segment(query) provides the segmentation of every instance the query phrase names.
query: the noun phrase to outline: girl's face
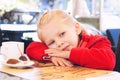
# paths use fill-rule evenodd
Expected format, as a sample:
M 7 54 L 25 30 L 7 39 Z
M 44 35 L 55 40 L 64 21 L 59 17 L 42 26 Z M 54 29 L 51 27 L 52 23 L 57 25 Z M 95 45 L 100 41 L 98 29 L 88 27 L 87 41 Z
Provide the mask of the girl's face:
M 78 34 L 79 36 L 78 31 L 78 27 L 77 27 L 74 25 L 68 25 L 61 23 L 52 23 L 54 22 L 50 23 L 44 26 L 41 31 L 41 37 L 43 41 L 48 47 L 49 48 L 61 50 L 67 50 L 68 51 L 72 49 L 73 48 L 77 47 L 79 39 Z

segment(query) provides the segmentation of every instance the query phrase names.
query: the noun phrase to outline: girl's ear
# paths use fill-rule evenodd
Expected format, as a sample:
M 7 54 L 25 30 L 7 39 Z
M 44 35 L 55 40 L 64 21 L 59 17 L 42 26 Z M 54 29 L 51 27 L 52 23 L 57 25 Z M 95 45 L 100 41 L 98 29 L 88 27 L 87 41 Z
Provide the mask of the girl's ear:
M 76 34 L 79 35 L 81 33 L 82 29 L 81 25 L 79 24 L 81 23 L 75 22 L 75 24 Z

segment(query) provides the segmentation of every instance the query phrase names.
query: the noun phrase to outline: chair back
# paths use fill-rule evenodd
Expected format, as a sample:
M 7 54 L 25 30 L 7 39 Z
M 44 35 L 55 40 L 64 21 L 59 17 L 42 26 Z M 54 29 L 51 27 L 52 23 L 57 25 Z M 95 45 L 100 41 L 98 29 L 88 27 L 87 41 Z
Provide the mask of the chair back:
M 110 40 L 113 46 L 115 46 L 113 45 L 117 46 L 118 39 L 120 31 L 120 29 L 107 29 L 106 32 L 107 35 L 109 40 Z
M 112 49 L 115 53 L 116 50 L 118 39 L 120 32 L 120 28 L 118 29 L 108 29 L 106 30 L 106 34 L 112 45 Z
M 0 47 L 2 44 L 2 33 L 0 28 Z
M 114 70 L 120 72 L 120 35 L 119 33 L 119 37 L 116 50 L 115 52 L 116 56 L 116 65 Z

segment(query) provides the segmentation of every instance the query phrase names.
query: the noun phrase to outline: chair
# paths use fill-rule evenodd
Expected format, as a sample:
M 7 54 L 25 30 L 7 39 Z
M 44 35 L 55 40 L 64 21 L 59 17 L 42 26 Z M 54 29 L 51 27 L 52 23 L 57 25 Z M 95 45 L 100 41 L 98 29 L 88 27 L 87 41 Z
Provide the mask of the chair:
M 119 29 L 108 29 L 106 30 L 106 34 L 112 45 L 112 49 L 115 53 L 116 50 L 118 39 L 120 31 L 120 27 Z
M 2 44 L 2 33 L 0 28 L 0 47 Z
M 116 56 L 116 65 L 114 69 L 116 71 L 120 72 L 120 35 L 119 33 L 119 37 L 116 50 L 115 52 Z

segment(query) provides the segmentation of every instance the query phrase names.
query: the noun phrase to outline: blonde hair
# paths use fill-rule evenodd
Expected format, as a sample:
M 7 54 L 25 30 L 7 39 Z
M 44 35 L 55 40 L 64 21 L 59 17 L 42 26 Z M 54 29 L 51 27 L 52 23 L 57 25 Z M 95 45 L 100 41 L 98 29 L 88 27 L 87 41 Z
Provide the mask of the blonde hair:
M 40 28 L 46 24 L 50 23 L 52 20 L 57 21 L 55 22 L 60 21 L 64 22 L 62 23 L 70 24 L 74 22 L 73 18 L 67 13 L 61 10 L 49 10 L 44 13 L 42 15 L 38 21 L 37 25 L 38 27 L 39 28 Z
M 74 23 L 78 23 L 81 28 L 81 31 L 80 32 L 84 30 L 85 31 L 87 31 L 87 33 L 90 32 L 86 30 L 88 30 L 92 31 L 90 33 L 94 32 L 95 31 L 96 33 L 97 29 L 96 31 L 90 28 L 93 28 L 89 26 L 89 28 L 87 24 L 87 28 L 85 24 L 85 26 L 83 25 L 81 25 L 83 24 L 79 22 L 71 16 L 69 16 L 71 15 L 61 10 L 56 10 L 58 9 L 54 10 L 49 10 L 42 14 L 37 23 L 37 30 L 38 36 L 41 40 L 42 41 L 43 41 L 41 37 L 41 31 L 42 27 L 43 27 L 52 21 L 54 21 L 54 23 L 58 22 L 62 22 L 63 24 L 67 24 L 69 26 L 74 25 Z
M 69 26 L 74 25 L 74 19 L 67 13 L 61 10 L 56 10 L 58 9 L 54 10 L 49 10 L 43 13 L 39 19 L 37 23 L 37 30 L 38 36 L 41 40 L 42 38 L 41 33 L 41 29 L 46 25 L 51 22 L 54 21 L 54 23 L 58 22 L 62 22 L 63 24 L 67 24 Z M 41 41 L 43 41 L 42 39 Z

